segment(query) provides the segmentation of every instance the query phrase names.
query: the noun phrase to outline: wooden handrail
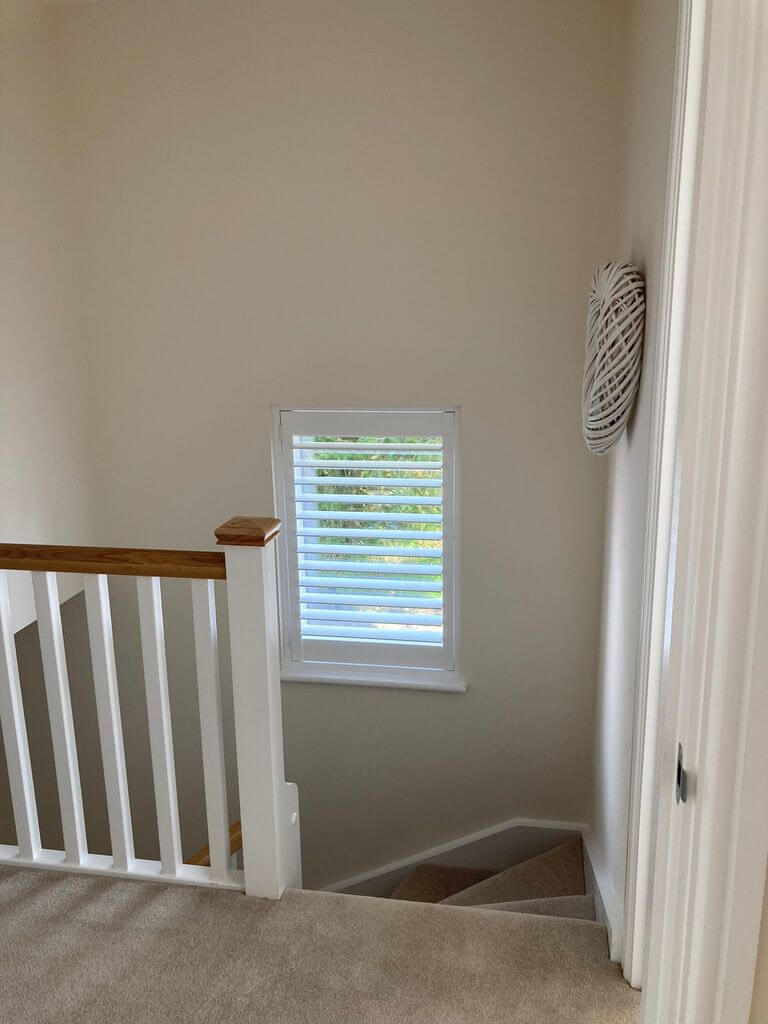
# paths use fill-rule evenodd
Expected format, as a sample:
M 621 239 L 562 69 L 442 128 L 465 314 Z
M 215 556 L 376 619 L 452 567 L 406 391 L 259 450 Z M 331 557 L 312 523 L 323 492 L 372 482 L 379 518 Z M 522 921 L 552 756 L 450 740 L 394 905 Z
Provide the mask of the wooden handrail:
M 282 521 L 271 517 L 250 517 L 236 516 L 227 521 L 214 531 L 218 544 L 238 546 L 254 546 L 263 547 L 278 536 Z
M 41 545 L 37 544 L 0 544 L 0 569 L 199 579 L 226 579 L 225 554 L 218 551 L 195 551 L 168 549 Z M 227 545 L 265 547 L 279 534 L 281 522 L 271 517 L 239 517 L 228 520 L 214 531 L 218 544 Z
M 226 579 L 225 555 L 222 551 L 193 551 L 166 549 L 120 548 L 76 546 L 57 546 L 33 544 L 0 544 L 0 569 L 118 575 L 204 579 Z
M 229 829 L 230 849 L 230 857 L 242 849 L 242 841 L 241 822 L 238 820 L 231 824 Z M 185 861 L 186 864 L 201 866 L 210 866 L 210 852 L 209 845 L 207 844 Z

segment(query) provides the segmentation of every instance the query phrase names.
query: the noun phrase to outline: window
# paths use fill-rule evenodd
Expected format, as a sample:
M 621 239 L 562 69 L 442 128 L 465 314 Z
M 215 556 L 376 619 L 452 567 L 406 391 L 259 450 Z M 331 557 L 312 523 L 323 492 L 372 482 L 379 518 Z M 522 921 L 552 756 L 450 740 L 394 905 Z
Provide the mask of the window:
M 274 459 L 277 508 L 284 525 L 279 544 L 280 611 L 283 679 L 416 686 L 439 689 L 464 689 L 456 675 L 456 411 L 343 411 L 276 409 L 275 415 Z

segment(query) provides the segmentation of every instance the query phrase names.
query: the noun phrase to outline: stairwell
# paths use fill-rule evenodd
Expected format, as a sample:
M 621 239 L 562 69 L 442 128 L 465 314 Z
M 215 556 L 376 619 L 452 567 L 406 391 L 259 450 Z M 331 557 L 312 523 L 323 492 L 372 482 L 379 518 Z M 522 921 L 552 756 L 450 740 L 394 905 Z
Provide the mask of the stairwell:
M 0 981 L 5 1019 L 22 1024 L 52 1020 L 82 1024 L 139 1024 L 205 1022 L 294 1024 L 637 1024 L 640 995 L 626 985 L 617 966 L 609 963 L 605 928 L 594 921 L 591 898 L 584 893 L 581 844 L 579 839 L 481 880 L 473 870 L 421 866 L 387 899 L 291 889 L 278 901 L 251 899 L 224 889 L 189 887 L 8 867 L 0 869 Z
M 574 916 L 594 920 L 594 908 L 589 897 L 585 895 L 582 843 L 578 837 L 498 873 L 435 865 L 421 865 L 396 888 L 391 898 L 429 902 L 438 902 L 458 906 L 492 907 L 496 909 L 519 910 L 514 904 L 520 901 L 543 903 L 549 900 L 576 898 L 582 901 L 582 912 Z M 527 909 L 528 913 L 546 913 L 546 911 Z M 591 907 L 591 914 L 584 913 L 587 907 Z
M 298 794 L 283 772 L 274 539 L 281 524 L 268 517 L 233 517 L 214 532 L 224 552 L 0 544 L 0 712 L 16 836 L 14 844 L 0 844 L 0 1020 L 17 1023 L 148 1024 L 198 1021 L 232 1024 L 539 1024 L 637 1024 L 639 998 L 609 959 L 606 933 L 585 890 L 581 839 L 576 838 L 493 874 L 468 867 L 421 864 L 387 898 L 301 890 Z M 187 862 L 183 862 L 160 578 L 190 579 L 206 810 L 209 843 Z M 135 576 L 160 858 L 148 861 L 135 856 L 107 576 Z M 38 814 L 7 574 L 31 572 L 51 733 L 64 849 L 46 848 Z M 83 573 L 102 763 L 78 759 L 57 579 L 60 573 Z M 240 821 L 230 825 L 225 772 L 214 579 L 226 584 Z M 105 776 L 111 854 L 90 852 L 85 824 L 80 772 L 100 772 Z M 243 868 L 231 864 L 236 849 Z

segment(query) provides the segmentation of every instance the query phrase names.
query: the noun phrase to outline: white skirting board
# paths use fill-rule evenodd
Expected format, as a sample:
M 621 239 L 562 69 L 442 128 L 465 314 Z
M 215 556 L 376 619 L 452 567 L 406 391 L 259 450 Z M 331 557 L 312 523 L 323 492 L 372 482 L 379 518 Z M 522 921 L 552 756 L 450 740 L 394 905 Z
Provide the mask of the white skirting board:
M 586 831 L 587 827 L 584 823 L 522 818 L 514 818 L 378 867 L 349 878 L 343 879 L 325 887 L 329 891 L 368 896 L 388 897 L 396 887 L 417 865 L 425 863 L 500 871 L 546 851 Z
M 623 928 L 624 920 L 623 905 L 615 891 L 614 887 L 596 855 L 594 848 L 591 844 L 588 831 L 584 831 L 583 835 L 584 867 L 586 892 L 594 897 L 596 919 L 607 927 L 610 959 L 615 963 L 621 963 L 623 951 Z

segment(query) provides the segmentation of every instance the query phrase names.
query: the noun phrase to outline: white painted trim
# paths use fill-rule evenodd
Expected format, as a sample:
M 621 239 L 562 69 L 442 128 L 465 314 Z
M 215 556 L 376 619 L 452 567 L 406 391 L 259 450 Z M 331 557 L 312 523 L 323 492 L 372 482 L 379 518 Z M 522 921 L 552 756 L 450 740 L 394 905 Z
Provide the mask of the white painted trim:
M 227 880 L 231 858 L 230 847 L 226 771 L 226 755 L 222 715 L 215 591 L 213 580 L 191 580 L 191 589 L 198 700 L 210 863 L 212 874 L 216 880 Z
M 285 781 L 277 613 L 275 544 L 263 547 L 225 545 L 231 664 L 243 861 L 246 894 L 278 900 L 286 887 L 301 888 L 300 830 L 297 786 Z
M 762 0 L 700 0 L 693 9 L 705 26 L 700 141 L 696 173 L 693 257 L 684 288 L 686 352 L 677 458 L 678 476 L 674 588 L 668 635 L 655 792 L 659 810 L 647 976 L 640 1018 L 648 1024 L 748 1024 L 768 848 L 768 665 L 765 620 L 768 598 L 768 353 L 764 342 L 768 331 L 768 110 L 768 10 Z M 683 742 L 691 775 L 690 797 L 684 806 L 674 803 L 674 763 L 678 738 Z
M 612 962 L 617 963 L 622 962 L 625 930 L 624 908 L 612 882 L 611 875 L 597 855 L 596 848 L 591 840 L 590 831 L 586 830 L 582 836 L 585 860 L 585 881 L 590 873 L 595 887 L 595 906 L 597 920 L 605 925 L 608 933 L 609 955 Z M 587 862 L 591 872 L 587 871 Z M 589 882 L 587 889 L 589 893 Z
M 441 692 L 463 693 L 467 692 L 467 684 L 455 672 L 436 669 L 377 669 L 373 667 L 362 667 L 348 678 L 340 678 L 335 666 L 318 667 L 308 664 L 302 666 L 295 666 L 281 676 L 282 682 L 313 683 L 436 691 Z
M 588 827 L 585 823 L 524 818 L 520 817 L 511 819 L 433 847 L 421 851 L 362 873 L 338 881 L 324 887 L 325 891 L 338 892 L 386 874 L 408 868 L 507 831 L 519 828 L 531 828 L 584 834 Z
M 242 891 L 244 887 L 242 871 L 231 870 L 227 879 L 214 880 L 210 868 L 194 865 L 182 864 L 175 875 L 170 877 L 163 872 L 161 861 L 134 859 L 129 870 L 114 869 L 112 856 L 87 853 L 80 864 L 66 863 L 64 851 L 42 849 L 35 858 L 19 857 L 18 846 L 0 845 L 0 866 L 41 869 L 101 876 L 113 879 L 125 879 L 175 884 L 216 887 Z
M 159 577 L 136 577 L 138 601 L 140 634 L 156 812 L 161 857 L 164 873 L 175 876 L 182 866 L 182 858 L 178 798 L 168 680 L 161 584 Z
M 635 680 L 636 686 L 630 792 L 626 881 L 623 912 L 624 927 L 622 960 L 624 977 L 634 988 L 642 988 L 654 844 L 654 773 L 657 743 L 675 472 L 675 458 L 682 354 L 682 319 L 684 312 L 684 284 L 688 268 L 694 179 L 695 175 L 700 74 L 701 25 L 692 39 L 692 0 L 679 0 L 676 67 L 667 178 L 666 207 L 653 385 L 642 595 Z
M 41 847 L 36 798 L 15 642 L 12 630 L 12 612 L 9 593 L 8 572 L 0 570 L 0 719 L 17 841 L 25 857 L 35 859 Z
M 750 623 L 754 638 L 745 705 L 740 722 L 739 742 L 743 745 L 745 766 L 734 792 L 734 825 L 728 867 L 723 928 L 723 951 L 717 996 L 720 1021 L 747 1020 L 751 1010 L 756 954 L 760 934 L 768 837 L 768 797 L 766 793 L 768 774 L 768 688 L 765 667 L 768 663 L 768 582 L 768 553 L 763 540 L 763 568 L 758 597 L 754 604 L 755 621 Z M 763 481 L 768 483 L 768 464 L 764 469 Z M 764 498 L 761 506 L 765 509 L 768 499 Z
M 113 859 L 116 868 L 127 871 L 134 858 L 133 833 L 116 667 L 111 610 L 107 575 L 89 575 L 85 582 L 86 614 L 90 645 L 95 698 Z
M 63 836 L 67 862 L 71 864 L 79 864 L 88 853 L 77 750 L 56 574 L 52 572 L 33 572 L 31 575 L 39 626 L 39 634 L 45 689 L 47 702 Z

